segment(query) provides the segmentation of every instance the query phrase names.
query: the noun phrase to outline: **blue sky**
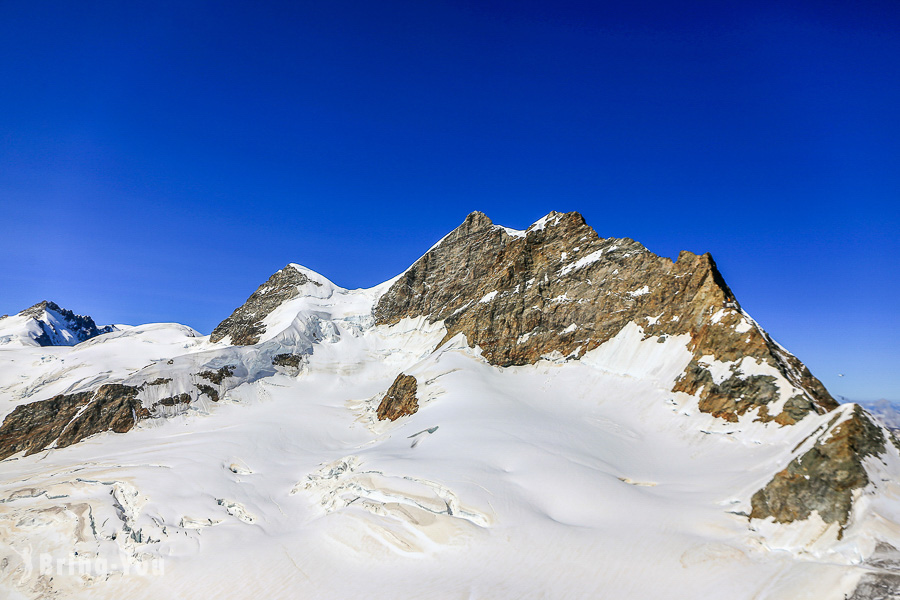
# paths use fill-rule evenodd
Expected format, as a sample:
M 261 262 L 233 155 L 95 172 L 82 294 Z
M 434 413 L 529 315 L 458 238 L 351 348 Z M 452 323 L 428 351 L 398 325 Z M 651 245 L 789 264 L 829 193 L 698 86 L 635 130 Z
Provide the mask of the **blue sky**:
M 837 394 L 860 399 L 900 399 L 900 268 L 900 76 L 900 6 L 896 2 L 596 3 L 538 2 L 184 2 L 0 2 L 0 313 L 17 311 L 45 298 L 105 322 L 179 321 L 207 333 L 273 272 L 288 262 L 299 262 L 348 287 L 371 286 L 400 272 L 472 210 L 482 210 L 496 222 L 521 229 L 551 210 L 578 210 L 602 237 L 632 237 L 660 255 L 711 251 L 742 305 Z

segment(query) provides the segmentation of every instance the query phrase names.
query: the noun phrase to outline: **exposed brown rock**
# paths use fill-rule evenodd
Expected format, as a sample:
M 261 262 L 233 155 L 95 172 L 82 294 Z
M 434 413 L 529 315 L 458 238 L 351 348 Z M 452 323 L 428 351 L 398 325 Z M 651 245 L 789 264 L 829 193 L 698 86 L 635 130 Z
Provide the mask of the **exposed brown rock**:
M 217 385 L 221 384 L 225 378 L 233 376 L 234 368 L 235 367 L 226 365 L 214 371 L 209 371 L 209 370 L 198 373 L 199 377 L 206 379 Z
M 58 440 L 58 447 L 64 447 L 76 443 L 89 436 L 102 431 L 112 431 L 118 433 L 124 433 L 130 430 L 140 419 L 149 417 L 149 413 L 136 397 L 139 388 L 118 384 L 106 384 L 97 389 L 92 400 L 80 414 L 64 429 Z
M 300 365 L 302 356 L 288 353 L 282 353 L 284 354 L 279 354 L 273 357 L 272 362 L 275 366 L 289 367 L 294 369 L 298 369 Z
M 232 345 L 249 345 L 256 344 L 265 330 L 263 319 L 284 302 L 298 296 L 298 286 L 310 283 L 321 286 L 319 282 L 313 281 L 293 267 L 289 265 L 274 274 L 251 295 L 248 300 L 215 328 L 209 337 L 212 342 L 217 342 L 229 335 Z
M 777 473 L 765 487 L 754 494 L 751 500 L 752 510 L 750 517 L 761 519 L 772 517 L 779 523 L 808 519 L 814 509 L 826 523 L 838 522 L 843 527 L 847 522 L 851 508 L 853 491 L 868 485 L 869 479 L 862 462 L 867 457 L 881 455 L 885 450 L 885 438 L 880 427 L 874 424 L 863 410 L 857 406 L 851 417 L 835 427 L 827 437 L 823 436 L 810 450 L 795 459 L 783 470 Z
M 382 420 L 389 420 L 394 421 L 401 417 L 414 414 L 418 409 L 418 403 L 416 395 L 417 389 L 417 382 L 416 377 L 400 373 L 395 379 L 377 408 L 377 419 Z
M 698 395 L 700 410 L 732 422 L 737 422 L 742 415 L 754 409 L 759 410 L 757 419 L 764 422 L 773 421 L 781 425 L 792 425 L 811 412 L 822 410 L 832 410 L 836 405 L 822 403 L 820 408 L 809 398 L 801 394 L 797 394 L 788 399 L 782 411 L 776 415 L 770 415 L 767 405 L 778 400 L 780 395 L 773 376 L 763 375 L 742 376 L 736 373 L 718 384 L 714 383 L 711 375 L 707 369 L 699 365 L 696 359 L 690 363 L 682 377 L 677 381 L 673 390 Z
M 186 404 L 188 404 L 191 402 L 191 398 L 190 394 L 186 393 L 182 393 L 175 396 L 164 398 L 154 403 L 153 407 L 160 406 L 166 406 L 168 407 Z
M 159 378 L 137 387 L 119 384 L 106 384 L 99 387 L 96 391 L 57 396 L 51 399 L 17 406 L 5 419 L 0 427 L 0 460 L 22 451 L 28 456 L 49 447 L 55 443 L 56 447 L 61 448 L 74 444 L 94 434 L 106 431 L 124 433 L 132 429 L 137 422 L 151 416 L 150 411 L 135 397 L 145 385 L 162 385 L 172 380 L 168 378 Z M 231 377 L 235 367 L 225 366 L 213 371 L 204 371 L 198 375 L 218 385 L 227 377 Z M 178 395 L 161 399 L 150 408 L 185 405 L 191 403 L 191 394 L 183 393 Z M 219 402 L 219 391 L 211 385 L 198 384 L 197 389 L 215 402 Z
M 196 387 L 201 393 L 206 395 L 214 402 L 219 402 L 219 394 L 217 390 L 213 387 L 209 385 L 205 384 L 197 384 Z
M 135 387 L 118 384 L 107 384 L 99 387 L 96 391 L 56 396 L 51 399 L 18 406 L 5 418 L 0 428 L 0 460 L 22 451 L 27 455 L 41 451 L 55 443 L 60 448 L 76 443 L 91 435 L 105 431 L 127 432 L 140 420 L 148 417 L 149 413 L 135 397 L 139 390 Z
M 88 403 L 93 395 L 93 391 L 69 395 L 59 395 L 47 400 L 17 406 L 4 420 L 0 428 L 0 460 L 24 450 L 26 456 L 40 451 L 53 443 L 60 435 L 65 427 L 83 406 Z
M 697 360 L 708 355 L 722 361 L 734 361 L 747 355 L 772 365 L 801 390 L 798 399 L 778 415 L 764 414 L 763 418 L 786 424 L 797 420 L 810 411 L 824 412 L 838 405 L 799 360 L 780 349 L 764 332 L 755 327 L 740 334 L 734 327 L 741 321 L 740 308 L 709 254 L 681 253 L 676 261 L 654 255 L 632 239 L 600 238 L 578 213 L 552 213 L 523 236 L 510 235 L 503 227 L 494 226 L 484 214 L 476 212 L 405 272 L 379 300 L 374 312 L 377 324 L 393 324 L 405 317 L 427 316 L 431 322 L 444 320 L 448 338 L 463 332 L 470 344 L 479 346 L 489 363 L 501 366 L 530 364 L 556 352 L 563 356 L 577 358 L 616 335 L 629 322 L 641 324 L 647 337 L 689 334 L 695 359 L 676 386 L 676 390 L 700 395 L 701 409 L 732 421 L 754 407 L 764 406 L 774 399 L 772 382 L 765 377 L 731 380 L 712 387 L 710 374 Z M 712 315 L 724 310 L 715 323 Z

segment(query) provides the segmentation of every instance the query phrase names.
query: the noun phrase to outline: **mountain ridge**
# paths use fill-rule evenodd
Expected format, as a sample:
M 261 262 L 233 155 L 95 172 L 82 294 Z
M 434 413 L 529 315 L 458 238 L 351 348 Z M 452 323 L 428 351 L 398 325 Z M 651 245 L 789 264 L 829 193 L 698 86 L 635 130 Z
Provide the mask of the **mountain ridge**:
M 42 346 L 71 346 L 88 340 L 103 334 L 117 331 L 117 327 L 112 325 L 98 327 L 90 316 L 79 315 L 70 310 L 61 307 L 54 302 L 43 300 L 27 308 L 12 316 L 6 315 L 0 318 L 0 345 L 14 342 Z
M 601 470 L 597 482 L 611 478 L 627 488 L 666 489 L 666 473 L 679 473 L 703 487 L 702 468 L 722 471 L 730 486 L 714 493 L 732 498 L 726 524 L 747 538 L 739 544 L 825 557 L 831 561 L 872 556 L 875 541 L 900 544 L 890 532 L 876 527 L 889 508 L 871 509 L 874 498 L 888 508 L 893 476 L 900 472 L 900 442 L 859 407 L 838 405 L 802 362 L 779 345 L 742 309 L 709 254 L 680 253 L 676 260 L 657 256 L 632 239 L 600 238 L 578 213 L 550 213 L 522 232 L 504 228 L 476 211 L 395 278 L 372 288 L 348 290 L 293 262 L 275 273 L 207 337 L 182 326 L 143 326 L 107 334 L 32 362 L 27 381 L 2 379 L 20 367 L 0 367 L 0 406 L 5 414 L 0 429 L 0 460 L 26 468 L 33 460 L 67 461 L 67 457 L 168 433 L 175 425 L 201 427 L 200 417 L 233 414 L 228 405 L 258 414 L 273 397 L 287 403 L 268 439 L 285 440 L 280 421 L 292 422 L 291 412 L 304 410 L 286 395 L 309 389 L 308 399 L 338 394 L 325 413 L 337 419 L 333 438 L 353 422 L 353 441 L 342 453 L 389 447 L 388 457 L 415 449 L 422 457 L 441 448 L 439 464 L 452 459 L 463 447 L 441 443 L 453 439 L 454 425 L 480 431 L 506 401 L 501 381 L 532 402 L 504 407 L 500 423 L 514 428 L 521 411 L 539 411 L 544 421 L 583 433 L 571 436 L 577 446 L 600 454 L 571 460 L 578 465 L 607 465 L 645 451 L 646 437 L 661 436 L 668 453 L 684 460 L 669 463 L 665 452 L 635 468 L 638 475 Z M 343 494 L 356 493 L 383 477 L 372 470 L 354 474 L 359 460 L 346 457 L 295 487 L 291 494 L 317 494 L 333 480 Z M 417 536 L 428 534 L 420 525 L 437 517 L 418 513 L 415 501 L 398 514 L 383 497 L 403 497 L 392 487 L 361 499 L 359 509 Z M 445 518 L 463 515 L 477 540 L 489 534 L 491 520 L 512 518 L 501 511 L 449 508 Z M 169 540 L 168 530 L 190 535 L 196 516 L 184 514 L 180 521 L 160 516 L 143 525 L 151 540 Z M 245 524 L 256 523 L 255 511 L 280 519 L 257 499 L 254 511 L 220 495 L 215 505 Z M 407 475 L 444 499 L 457 497 L 425 475 Z M 487 472 L 507 472 L 516 461 L 501 453 Z M 560 444 L 551 427 L 534 460 L 548 461 L 547 444 Z M 729 476 L 727 462 L 717 463 L 716 452 L 746 466 Z M 351 509 L 323 491 L 327 511 Z M 545 434 L 526 425 L 518 441 Z M 32 350 L 15 348 L 0 355 L 12 359 Z M 600 424 L 602 436 L 586 428 L 585 418 Z M 409 456 L 406 468 L 430 470 Z M 169 541 L 143 543 L 153 553 Z M 246 470 L 229 462 L 228 474 Z M 397 435 L 410 425 L 412 436 Z

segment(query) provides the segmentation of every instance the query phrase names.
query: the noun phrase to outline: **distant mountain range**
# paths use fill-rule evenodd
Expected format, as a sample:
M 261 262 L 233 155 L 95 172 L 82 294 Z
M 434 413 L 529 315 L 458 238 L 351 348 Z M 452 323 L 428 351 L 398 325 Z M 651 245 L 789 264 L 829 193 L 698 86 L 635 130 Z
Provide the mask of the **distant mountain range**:
M 881 399 L 876 401 L 861 401 L 855 402 L 862 406 L 885 426 L 895 432 L 900 431 L 900 402 L 896 401 L 890 401 L 885 399 Z

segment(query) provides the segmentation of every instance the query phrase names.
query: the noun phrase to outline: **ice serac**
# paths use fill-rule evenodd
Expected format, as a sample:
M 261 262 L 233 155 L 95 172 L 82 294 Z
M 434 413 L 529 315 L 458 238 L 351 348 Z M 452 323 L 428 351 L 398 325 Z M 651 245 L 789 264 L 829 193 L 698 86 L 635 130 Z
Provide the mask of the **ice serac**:
M 16 315 L 0 318 L 0 344 L 15 342 L 25 345 L 48 346 L 72 346 L 103 334 L 118 330 L 113 326 L 98 327 L 90 316 L 78 315 L 72 311 L 61 307 L 52 301 L 42 301 L 22 311 Z
M 293 265 L 289 264 L 274 274 L 253 293 L 244 304 L 239 307 L 213 330 L 210 337 L 211 341 L 218 342 L 228 337 L 233 345 L 252 345 L 258 343 L 266 328 L 264 318 L 285 302 L 300 295 L 300 287 L 309 285 L 321 287 L 321 283 L 312 279 Z
M 600 238 L 579 213 L 551 213 L 521 233 L 494 225 L 486 215 L 475 211 L 461 225 L 415 263 L 381 297 L 374 311 L 378 324 L 393 324 L 405 317 L 426 316 L 431 322 L 443 321 L 447 328 L 446 340 L 462 332 L 471 345 L 480 347 L 489 363 L 500 366 L 532 364 L 545 357 L 578 358 L 617 335 L 627 323 L 638 323 L 648 338 L 690 334 L 693 359 L 673 390 L 699 396 L 701 410 L 733 422 L 752 410 L 760 420 L 792 424 L 811 412 L 824 413 L 838 405 L 801 362 L 785 351 L 744 314 L 709 254 L 698 255 L 685 251 L 674 261 L 654 254 L 632 239 Z

